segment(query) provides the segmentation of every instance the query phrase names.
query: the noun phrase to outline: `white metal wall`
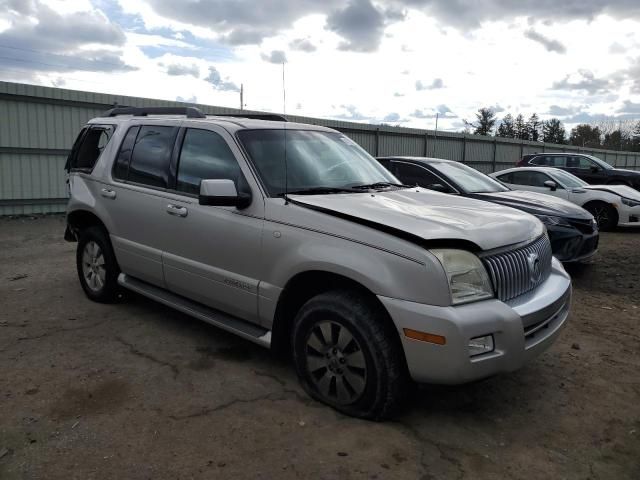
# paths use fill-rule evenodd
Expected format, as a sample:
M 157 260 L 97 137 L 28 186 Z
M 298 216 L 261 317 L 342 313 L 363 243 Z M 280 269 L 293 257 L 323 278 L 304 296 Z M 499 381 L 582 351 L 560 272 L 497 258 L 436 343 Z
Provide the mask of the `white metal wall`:
M 9 215 L 63 212 L 66 204 L 65 174 L 63 168 L 68 150 L 82 125 L 116 103 L 122 106 L 179 106 L 185 104 L 161 100 L 103 94 L 4 82 L 0 82 L 0 215 Z M 397 155 L 430 156 L 464 162 L 486 173 L 510 167 L 524 154 L 548 151 L 568 151 L 592 153 L 599 156 L 615 166 L 640 170 L 640 153 L 585 149 L 577 147 L 448 133 L 398 127 L 379 126 L 297 116 L 287 116 L 293 121 L 323 125 L 342 131 L 373 155 Z M 239 110 L 205 105 L 195 105 L 207 114 L 235 113 Z

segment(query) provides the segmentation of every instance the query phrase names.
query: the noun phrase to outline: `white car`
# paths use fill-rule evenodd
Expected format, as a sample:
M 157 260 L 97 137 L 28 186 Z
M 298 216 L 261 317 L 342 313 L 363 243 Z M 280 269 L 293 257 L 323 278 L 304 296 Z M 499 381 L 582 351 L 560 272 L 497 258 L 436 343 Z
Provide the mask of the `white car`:
M 520 167 L 508 169 L 493 173 L 490 175 L 515 190 L 521 190 L 544 193 L 568 200 L 588 210 L 596 219 L 601 230 L 607 230 L 620 226 L 635 226 L 640 225 L 640 192 L 630 187 L 623 185 L 591 185 L 568 172 L 553 167 Z

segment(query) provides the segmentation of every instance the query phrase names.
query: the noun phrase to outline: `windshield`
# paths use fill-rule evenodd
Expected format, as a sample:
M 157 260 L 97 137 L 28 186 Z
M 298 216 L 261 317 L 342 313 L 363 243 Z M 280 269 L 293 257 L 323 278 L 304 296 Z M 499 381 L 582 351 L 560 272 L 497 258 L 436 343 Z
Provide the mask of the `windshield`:
M 387 184 L 401 184 L 398 180 L 372 157 L 348 137 L 339 133 L 304 130 L 262 129 L 258 130 L 243 130 L 237 133 L 270 196 L 282 195 L 285 191 L 285 177 L 288 192 L 306 191 L 338 189 L 348 189 L 362 185 Z M 285 136 L 286 137 L 286 178 L 285 176 Z
M 448 177 L 462 189 L 466 193 L 488 193 L 509 191 L 511 190 L 496 180 L 472 168 L 460 163 L 452 162 L 429 162 L 430 166 Z
M 588 155 L 587 157 L 594 161 L 595 162 L 600 166 L 605 169 L 614 169 L 614 167 L 599 158 L 594 156 Z
M 590 185 L 588 183 L 575 176 L 570 173 L 560 170 L 553 171 L 553 172 L 550 174 L 566 188 L 578 188 Z

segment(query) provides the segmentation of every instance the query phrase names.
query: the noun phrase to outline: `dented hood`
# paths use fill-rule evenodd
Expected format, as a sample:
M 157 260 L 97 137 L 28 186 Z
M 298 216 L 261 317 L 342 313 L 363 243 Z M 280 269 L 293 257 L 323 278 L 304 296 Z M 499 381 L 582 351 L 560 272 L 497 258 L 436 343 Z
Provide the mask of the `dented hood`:
M 418 188 L 384 192 L 322 195 L 290 195 L 289 198 L 298 205 L 320 211 L 385 231 L 405 233 L 413 237 L 428 241 L 441 241 L 451 239 L 468 241 L 485 250 L 533 240 L 542 234 L 544 230 L 542 223 L 532 216 L 514 209 L 486 202 L 440 193 Z

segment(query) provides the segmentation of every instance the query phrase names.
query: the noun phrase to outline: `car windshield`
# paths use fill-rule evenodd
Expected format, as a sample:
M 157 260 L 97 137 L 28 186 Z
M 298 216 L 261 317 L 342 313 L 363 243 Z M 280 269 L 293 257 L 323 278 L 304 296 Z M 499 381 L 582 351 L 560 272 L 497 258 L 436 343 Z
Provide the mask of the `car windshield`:
M 460 163 L 454 162 L 430 162 L 429 165 L 445 176 L 450 178 L 455 183 L 466 193 L 488 193 L 509 191 L 511 190 L 498 181 L 472 168 Z
M 356 192 L 358 187 L 365 186 L 372 188 L 388 188 L 402 183 L 364 150 L 345 135 L 338 133 L 307 130 L 262 129 L 258 130 L 243 130 L 238 133 L 238 137 L 248 153 L 270 196 L 279 196 L 285 192 L 285 178 L 287 193 L 338 193 L 351 191 Z
M 578 188 L 590 185 L 588 183 L 575 176 L 570 173 L 560 170 L 552 171 L 551 175 L 566 188 Z
M 594 161 L 595 162 L 600 166 L 605 169 L 614 169 L 614 167 L 599 158 L 594 156 L 588 155 L 587 157 Z

